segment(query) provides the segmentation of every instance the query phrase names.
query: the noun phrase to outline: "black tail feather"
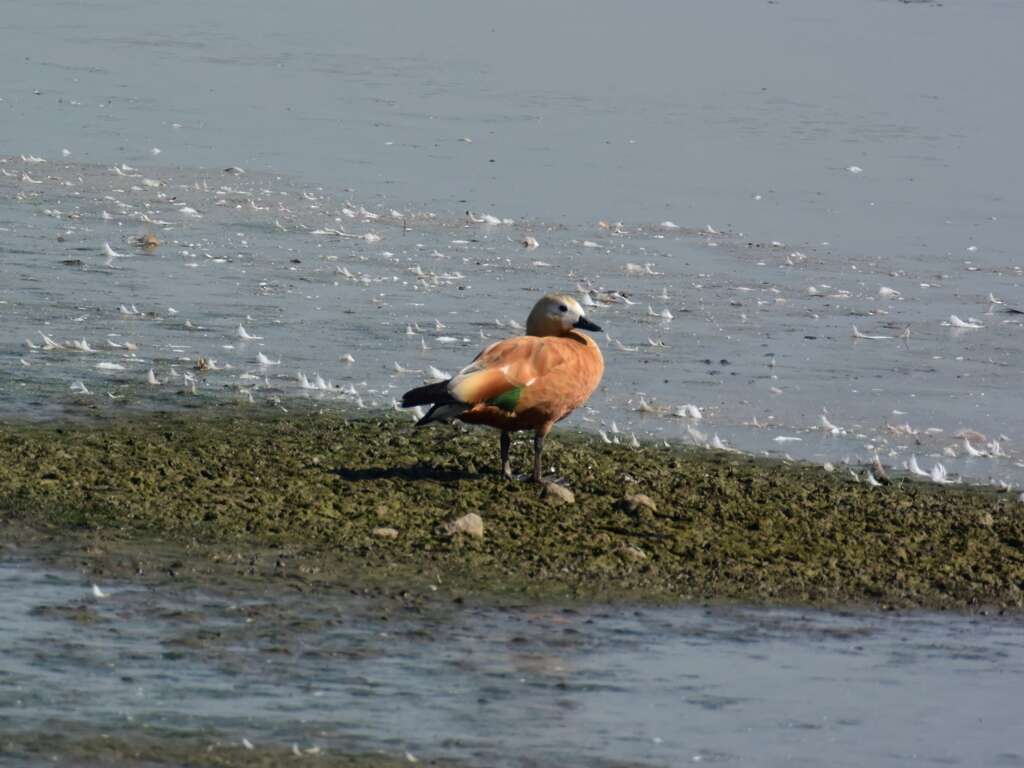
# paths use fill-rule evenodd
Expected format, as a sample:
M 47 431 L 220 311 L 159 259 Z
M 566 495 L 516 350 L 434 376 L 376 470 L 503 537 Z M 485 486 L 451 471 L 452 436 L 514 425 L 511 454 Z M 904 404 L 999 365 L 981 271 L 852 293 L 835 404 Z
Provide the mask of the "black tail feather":
M 457 418 L 472 406 L 455 401 L 445 403 L 440 403 L 433 405 L 427 413 L 421 418 L 417 422 L 415 426 L 420 427 L 435 422 L 450 422 L 453 418 Z
M 444 381 L 415 388 L 403 394 L 401 406 L 407 408 L 419 405 L 435 405 L 453 403 L 457 401 L 447 391 L 448 381 Z

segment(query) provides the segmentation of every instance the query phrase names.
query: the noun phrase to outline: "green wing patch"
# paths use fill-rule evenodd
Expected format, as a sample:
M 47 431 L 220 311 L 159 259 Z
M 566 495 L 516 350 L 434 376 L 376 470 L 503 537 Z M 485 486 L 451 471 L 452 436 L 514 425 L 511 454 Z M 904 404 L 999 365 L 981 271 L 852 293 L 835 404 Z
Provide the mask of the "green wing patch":
M 493 398 L 487 401 L 487 404 L 495 406 L 510 413 L 514 413 L 516 406 L 525 387 L 523 386 L 518 386 L 508 390 Z

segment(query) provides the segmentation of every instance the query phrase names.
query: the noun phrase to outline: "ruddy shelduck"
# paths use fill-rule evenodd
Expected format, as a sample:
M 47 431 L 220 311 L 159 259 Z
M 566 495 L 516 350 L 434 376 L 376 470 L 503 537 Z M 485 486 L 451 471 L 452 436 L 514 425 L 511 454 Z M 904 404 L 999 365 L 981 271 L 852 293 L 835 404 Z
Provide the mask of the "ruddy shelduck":
M 545 437 L 554 425 L 587 401 L 600 382 L 604 368 L 603 357 L 596 341 L 579 330 L 600 331 L 600 327 L 588 320 L 576 299 L 564 294 L 548 294 L 538 301 L 528 316 L 525 335 L 496 342 L 487 347 L 467 366 L 449 380 L 416 388 L 403 394 L 402 407 L 432 404 L 429 411 L 417 422 L 417 426 L 455 418 L 467 423 L 487 425 L 501 430 L 500 447 L 502 473 L 512 478 L 509 455 L 512 431 L 534 430 L 534 463 L 532 479 L 539 483 L 542 478 L 542 454 Z

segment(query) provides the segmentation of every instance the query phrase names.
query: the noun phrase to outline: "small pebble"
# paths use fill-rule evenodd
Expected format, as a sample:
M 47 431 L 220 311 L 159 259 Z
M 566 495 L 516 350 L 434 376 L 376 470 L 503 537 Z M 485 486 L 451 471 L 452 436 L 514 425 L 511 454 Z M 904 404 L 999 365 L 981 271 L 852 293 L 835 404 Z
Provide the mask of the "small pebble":
M 461 533 L 478 539 L 482 539 L 484 535 L 484 526 L 482 518 L 477 513 L 469 513 L 449 523 L 448 528 L 451 533 Z
M 647 560 L 647 554 L 639 548 L 633 545 L 627 544 L 619 550 L 624 556 L 630 559 L 638 561 Z
M 571 490 L 557 483 L 549 481 L 544 483 L 544 488 L 542 494 L 545 499 L 554 500 L 562 503 L 575 504 L 575 496 Z

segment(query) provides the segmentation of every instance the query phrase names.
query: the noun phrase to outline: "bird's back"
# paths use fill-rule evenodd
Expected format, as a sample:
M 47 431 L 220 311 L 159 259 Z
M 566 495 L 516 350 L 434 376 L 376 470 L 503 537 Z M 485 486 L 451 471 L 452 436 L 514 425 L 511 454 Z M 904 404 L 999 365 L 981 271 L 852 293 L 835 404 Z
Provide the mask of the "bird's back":
M 597 387 L 602 377 L 604 368 L 603 357 L 597 344 L 586 334 L 571 332 L 563 336 L 525 336 L 498 342 L 485 350 L 472 365 L 483 371 L 501 372 L 518 389 L 515 403 L 509 408 L 481 402 L 459 417 L 464 421 L 489 425 L 504 429 L 522 429 L 535 428 L 561 420 L 585 402 Z

